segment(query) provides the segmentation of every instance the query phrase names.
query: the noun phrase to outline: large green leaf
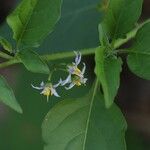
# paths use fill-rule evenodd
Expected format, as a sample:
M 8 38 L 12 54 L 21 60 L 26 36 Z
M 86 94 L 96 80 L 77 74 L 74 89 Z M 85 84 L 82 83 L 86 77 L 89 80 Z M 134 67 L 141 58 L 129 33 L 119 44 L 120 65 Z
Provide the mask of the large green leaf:
M 146 24 L 137 32 L 137 33 L 135 41 L 133 45 L 130 49 L 129 53 L 130 53 L 127 60 L 128 61 L 128 65 L 132 72 L 139 76 L 139 77 L 150 80 L 150 22 Z
M 20 106 L 16 100 L 15 96 L 12 90 L 9 86 L 5 79 L 0 75 L 0 102 L 2 102 L 10 107 L 16 111 L 20 113 L 22 113 L 22 110 Z
M 114 105 L 109 109 L 105 108 L 103 96 L 99 93 L 95 93 L 96 89 L 93 90 L 89 92 L 91 93 L 83 98 L 77 99 L 72 100 L 72 99 L 62 101 L 55 105 L 50 111 L 47 115 L 43 123 L 42 128 L 43 138 L 46 143 L 44 150 L 49 150 L 53 149 L 58 150 L 115 150 L 125 150 L 126 148 L 124 136 L 125 136 L 126 123 L 119 109 Z
M 102 13 L 98 11 L 97 6 L 102 0 L 73 0 L 72 1 L 68 0 L 64 0 L 63 2 L 62 9 L 62 13 L 61 18 L 57 25 L 55 26 L 55 30 L 44 40 L 39 48 L 39 52 L 42 53 L 52 53 L 66 50 L 66 51 L 86 48 L 95 47 L 99 45 L 99 41 L 98 36 L 97 27 L 99 23 L 102 19 Z M 9 38 L 12 36 L 7 24 L 3 24 L 0 29 L 0 34 L 6 38 L 10 40 L 8 41 L 14 42 Z
M 107 10 L 106 15 L 104 18 L 103 25 L 105 28 L 108 34 L 111 39 L 123 38 L 127 32 L 128 32 L 132 29 L 139 18 L 141 14 L 143 0 L 107 0 L 108 2 L 108 6 Z
M 41 59 L 39 55 L 35 52 L 31 50 L 23 50 L 18 53 L 18 57 L 20 58 L 22 62 L 29 71 L 37 73 L 43 73 L 47 74 L 49 73 L 49 69 L 48 65 L 44 62 L 45 61 Z
M 39 45 L 44 38 L 53 30 L 54 26 L 58 20 L 60 16 L 61 0 L 23 0 L 10 16 L 7 19 L 7 21 L 9 25 L 12 29 L 14 33 L 14 34 L 13 38 L 17 41 L 17 45 L 35 46 L 39 46 Z
M 104 92 L 105 104 L 107 108 L 111 106 L 117 93 L 119 87 L 120 81 L 120 73 L 122 69 L 121 67 L 122 63 L 122 62 L 121 58 L 110 57 L 106 58 L 104 53 L 105 49 L 105 47 L 101 47 L 96 50 L 95 58 L 96 66 L 95 71 L 98 78 L 102 86 L 103 92 Z

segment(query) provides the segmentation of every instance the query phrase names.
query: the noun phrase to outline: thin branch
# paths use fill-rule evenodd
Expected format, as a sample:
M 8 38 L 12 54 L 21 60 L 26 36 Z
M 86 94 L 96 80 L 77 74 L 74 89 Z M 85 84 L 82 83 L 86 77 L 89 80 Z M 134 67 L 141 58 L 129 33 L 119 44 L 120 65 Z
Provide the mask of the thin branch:
M 16 59 L 12 58 L 14 59 L 11 59 L 8 61 L 1 63 L 0 64 L 0 68 L 4 68 L 18 63 L 21 63 L 21 61 L 15 58 Z
M 145 24 L 149 22 L 150 22 L 150 19 L 147 20 L 140 24 L 134 29 L 127 34 L 127 38 L 125 39 L 119 39 L 114 42 L 114 49 L 116 49 L 120 47 L 122 45 L 126 43 L 130 40 L 135 37 L 138 30 Z M 65 52 L 59 53 L 49 54 L 41 56 L 41 58 L 45 60 L 50 61 L 61 59 L 70 58 L 70 57 L 74 57 L 74 53 L 72 51 L 70 52 Z M 10 59 L 9 57 L 10 60 L 0 64 L 0 68 L 9 67 L 7 66 L 13 65 L 18 63 L 22 63 L 21 62 L 19 59 L 15 58 Z M 95 50 L 99 47 L 94 47 L 96 48 L 85 49 L 81 50 L 82 55 L 86 55 L 95 54 Z M 2 55 L 5 56 L 2 54 L 0 54 L 2 57 Z M 8 60 L 8 55 L 7 58 Z M 126 50 L 125 52 L 127 52 Z
M 149 22 L 150 22 L 150 19 L 147 20 L 140 24 L 135 28 L 128 33 L 127 34 L 126 36 L 128 36 L 124 39 L 117 39 L 114 43 L 114 49 L 118 48 L 122 45 L 126 43 L 130 40 L 134 38 L 135 37 L 138 30 L 144 25 Z
M 69 51 L 71 52 L 63 52 L 59 53 L 49 54 L 41 56 L 42 58 L 48 61 L 58 60 L 59 59 L 63 59 L 67 58 L 74 57 L 74 55 L 73 51 Z M 98 48 L 96 47 L 97 48 L 92 48 L 80 50 L 80 51 L 82 54 L 83 55 L 87 55 L 94 54 L 96 49 Z

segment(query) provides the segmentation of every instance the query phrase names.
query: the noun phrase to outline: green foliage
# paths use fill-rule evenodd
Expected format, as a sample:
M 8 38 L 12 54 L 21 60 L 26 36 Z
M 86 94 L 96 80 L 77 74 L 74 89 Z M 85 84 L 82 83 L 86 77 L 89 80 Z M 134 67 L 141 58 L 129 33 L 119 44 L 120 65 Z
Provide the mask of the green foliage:
M 5 79 L 0 75 L 0 101 L 7 105 L 19 113 L 22 113 L 22 110 L 20 106 L 16 100 L 15 96 L 12 90 L 9 86 Z
M 106 46 L 110 47 L 109 40 L 104 29 L 100 23 L 98 26 L 99 35 L 99 39 L 101 46 Z
M 108 35 L 111 39 L 114 39 L 123 38 L 126 34 L 128 32 L 132 29 L 139 18 L 141 14 L 142 8 L 142 6 L 143 0 L 106 0 L 109 2 L 107 2 L 108 7 L 106 11 L 106 16 L 104 16 L 103 26 L 106 30 Z
M 133 45 L 130 49 L 126 49 L 120 50 L 119 47 L 120 46 L 134 37 L 136 32 L 140 28 L 134 28 L 135 25 L 140 17 L 142 6 L 142 0 L 104 0 L 105 3 L 99 4 L 100 0 L 73 0 L 75 1 L 65 0 L 62 11 L 62 17 L 56 29 L 45 41 L 39 48 L 42 52 L 48 51 L 50 54 L 57 51 L 59 53 L 50 55 L 41 56 L 33 51 L 31 47 L 38 47 L 46 36 L 51 33 L 60 16 L 61 6 L 62 0 L 23 0 L 19 5 L 7 19 L 8 24 L 13 31 L 13 38 L 16 40 L 14 53 L 14 57 L 9 53 L 1 52 L 0 58 L 1 57 L 8 59 L 8 61 L 0 64 L 0 68 L 16 63 L 23 63 L 27 70 L 36 73 L 48 74 L 48 80 L 44 81 L 45 85 L 41 84 L 41 88 L 35 87 L 38 89 L 46 90 L 43 95 L 49 96 L 51 95 L 53 101 L 53 96 L 51 93 L 54 88 L 51 88 L 49 82 L 57 83 L 60 78 L 65 79 L 68 63 L 65 59 L 62 63 L 54 62 L 50 62 L 52 70 L 49 70 L 48 63 L 44 61 L 68 58 L 74 56 L 74 54 L 70 52 L 61 52 L 62 50 L 83 49 L 82 55 L 95 54 L 95 71 L 97 80 L 94 86 L 87 95 L 82 98 L 69 98 L 58 103 L 50 110 L 45 119 L 42 126 L 42 131 L 44 142 L 48 145 L 45 145 L 45 150 L 55 149 L 58 150 L 111 150 L 126 150 L 125 135 L 126 126 L 127 126 L 123 116 L 118 108 L 114 103 L 114 100 L 118 90 L 120 82 L 120 74 L 122 70 L 122 59 L 117 54 L 122 51 L 128 53 L 128 64 L 131 70 L 137 75 L 146 79 L 150 79 L 150 56 L 150 46 L 149 42 L 150 32 L 150 23 L 145 24 L 137 33 L 135 41 Z M 8 85 L 3 77 L 0 77 L 0 100 L 12 108 L 21 113 L 22 111 L 11 89 Z M 71 80 L 66 84 L 72 83 L 79 86 L 86 83 L 84 76 L 84 68 L 82 72 L 75 67 L 77 63 L 69 68 L 74 69 Z M 12 52 L 12 47 L 6 39 L 0 37 L 0 43 L 6 51 Z M 104 19 L 102 23 L 100 23 L 100 15 L 99 8 L 105 11 Z M 66 95 L 65 87 L 60 93 Z M 75 58 L 76 62 L 80 59 L 80 54 Z M 98 39 L 97 26 L 98 24 L 99 36 L 99 42 Z M 99 87 L 102 87 L 102 94 L 100 91 Z M 80 97 L 77 93 L 76 97 Z M 94 48 L 86 49 L 90 47 Z M 30 86 L 31 80 L 28 86 Z M 133 33 L 131 30 L 134 29 Z
M 23 50 L 19 52 L 18 55 L 18 56 L 21 60 L 23 64 L 24 64 L 27 69 L 28 70 L 35 73 L 40 73 L 49 74 L 49 69 L 48 65 L 44 62 L 45 61 L 41 59 L 39 55 L 35 52 L 31 50 Z
M 88 95 L 83 98 L 78 99 L 74 99 L 64 100 L 54 106 L 46 116 L 42 126 L 43 138 L 46 143 L 45 150 L 55 149 L 60 150 L 99 150 L 99 149 L 106 150 L 125 150 L 126 148 L 124 137 L 125 132 L 126 128 L 126 123 L 119 109 L 114 104 L 110 109 L 106 109 L 104 103 L 104 99 L 102 95 L 97 90 L 97 84 L 96 82 L 94 89 L 92 89 Z
M 150 22 L 146 24 L 137 32 L 137 33 L 134 44 L 133 45 L 130 49 L 131 52 L 128 53 L 130 53 L 128 57 L 128 65 L 132 72 L 139 76 L 140 77 L 145 79 L 150 80 Z
M 4 38 L 0 36 L 0 44 L 3 48 L 4 49 L 8 51 L 8 52 L 12 52 L 12 45 Z
M 19 48 L 26 46 L 33 46 L 37 47 L 46 36 L 53 30 L 54 26 L 58 20 L 60 16 L 61 0 L 36 0 L 23 0 L 10 16 L 8 16 L 7 21 L 9 25 L 12 29 L 14 33 L 13 37 L 17 42 L 18 49 Z
M 113 103 L 113 102 L 118 90 L 120 82 L 120 73 L 122 69 L 122 62 L 121 58 L 117 58 L 112 56 L 106 58 L 105 53 L 106 48 L 105 47 L 101 47 L 96 50 L 95 59 L 96 65 L 95 72 L 102 86 L 103 91 L 105 100 L 105 104 L 108 109 Z

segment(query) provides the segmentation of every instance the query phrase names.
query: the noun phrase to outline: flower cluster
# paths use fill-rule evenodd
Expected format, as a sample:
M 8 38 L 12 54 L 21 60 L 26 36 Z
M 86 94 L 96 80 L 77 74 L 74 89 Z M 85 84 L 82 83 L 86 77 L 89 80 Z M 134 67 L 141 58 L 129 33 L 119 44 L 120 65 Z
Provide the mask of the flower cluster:
M 68 90 L 72 88 L 76 85 L 77 86 L 85 85 L 87 81 L 87 78 L 84 77 L 85 72 L 86 68 L 86 67 L 85 63 L 81 63 L 83 64 L 83 66 L 82 70 L 78 69 L 80 68 L 78 67 L 81 61 L 81 54 L 82 53 L 74 51 L 76 52 L 74 52 L 76 56 L 74 62 L 72 62 L 72 64 L 67 65 L 66 71 L 69 73 L 66 79 L 64 80 L 63 80 L 60 78 L 59 82 L 57 84 L 53 85 L 51 82 L 45 83 L 42 81 L 39 87 L 35 86 L 31 84 L 31 85 L 34 89 L 41 90 L 41 93 L 39 94 L 42 94 L 46 96 L 47 96 L 47 101 L 49 100 L 49 96 L 52 96 L 53 95 L 57 97 L 60 97 L 56 90 L 57 87 L 60 86 L 65 86 L 65 89 Z
M 70 89 L 76 85 L 79 86 L 86 83 L 87 79 L 88 78 L 84 78 L 84 77 L 86 66 L 84 62 L 83 65 L 82 72 L 78 67 L 79 63 L 80 65 L 81 59 L 81 53 L 79 52 L 73 52 L 76 54 L 75 61 L 76 62 L 72 62 L 72 64 L 67 66 L 67 70 L 69 73 L 68 77 L 63 81 L 62 82 L 61 84 L 64 86 L 64 85 L 69 84 L 69 86 L 64 88 L 68 89 L 66 90 Z

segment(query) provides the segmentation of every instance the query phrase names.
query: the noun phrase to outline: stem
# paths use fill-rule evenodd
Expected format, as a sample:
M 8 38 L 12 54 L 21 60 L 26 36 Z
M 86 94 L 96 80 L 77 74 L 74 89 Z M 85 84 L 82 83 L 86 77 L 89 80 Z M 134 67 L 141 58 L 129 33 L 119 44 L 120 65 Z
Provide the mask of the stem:
M 73 57 L 74 57 L 74 53 L 72 51 L 70 52 L 66 52 L 58 53 L 47 55 L 45 55 L 41 56 L 41 58 L 47 61 L 51 61 L 55 60 L 68 58 Z M 0 63 L 0 68 L 8 67 L 9 66 L 14 64 L 21 63 L 21 62 L 20 60 L 16 58 L 12 58 L 12 59 L 6 62 L 2 63 Z M 94 54 L 96 49 L 97 48 L 91 48 L 90 49 L 86 49 L 79 51 L 83 54 L 81 55 L 87 55 Z
M 114 41 L 114 49 L 118 48 L 122 45 L 126 43 L 130 40 L 134 38 L 135 37 L 138 30 L 144 25 L 149 22 L 150 22 L 150 19 L 147 20 L 140 24 L 135 28 L 128 33 L 127 34 L 126 36 L 128 37 L 125 39 L 119 39 Z
M 0 52 L 0 57 L 5 59 L 9 59 L 13 58 L 13 57 L 1 51 Z
M 138 52 L 133 50 L 127 49 L 118 49 L 114 51 L 113 52 L 112 54 L 120 53 L 120 54 L 125 53 L 129 53 L 138 54 L 136 53 L 143 55 L 150 55 L 148 52 L 142 52 L 144 51 Z
M 118 49 L 112 52 L 114 54 L 118 53 L 122 54 L 125 53 L 129 53 L 133 52 L 133 51 L 126 49 Z
M 69 72 L 65 69 L 59 68 L 55 67 L 57 68 L 54 67 L 50 73 L 48 77 L 48 81 L 52 81 L 51 80 L 53 73 L 60 70 L 60 71 Z
M 54 71 L 55 70 L 51 71 L 48 77 L 48 81 L 51 81 L 52 73 L 53 75 Z
M 114 42 L 114 49 L 120 48 L 119 47 L 127 42 L 133 38 L 134 38 L 138 30 L 145 24 L 149 22 L 150 22 L 150 19 L 147 20 L 140 24 L 135 28 L 127 34 L 127 38 L 125 39 L 119 39 L 115 41 Z M 50 61 L 61 59 L 70 58 L 70 57 L 74 57 L 74 53 L 72 51 L 70 52 L 65 52 L 59 53 L 49 54 L 41 56 L 41 58 L 45 60 Z M 15 58 L 10 59 L 9 57 L 10 60 L 6 62 L 0 64 L 0 68 L 8 67 L 9 66 L 14 64 L 21 63 L 21 61 L 19 59 Z M 81 55 L 86 55 L 95 54 L 95 50 L 99 47 L 94 47 L 96 48 L 84 49 L 80 51 L 83 54 Z M 1 52 L 0 56 L 4 58 L 5 57 L 7 57 L 8 60 L 8 56 L 4 56 Z M 123 51 L 126 52 L 128 51 Z
M 4 68 L 9 66 L 12 65 L 19 63 L 21 63 L 21 61 L 15 58 L 14 58 L 10 60 L 2 63 L 0 63 L 0 68 Z
M 75 53 L 74 55 L 73 51 L 69 52 L 64 52 L 51 54 L 43 55 L 42 57 L 44 60 L 51 61 L 55 60 L 68 58 L 73 57 L 74 57 Z M 80 51 L 82 54 L 83 55 L 87 55 L 94 54 L 96 49 L 97 49 L 97 47 L 95 48 L 84 49 Z

